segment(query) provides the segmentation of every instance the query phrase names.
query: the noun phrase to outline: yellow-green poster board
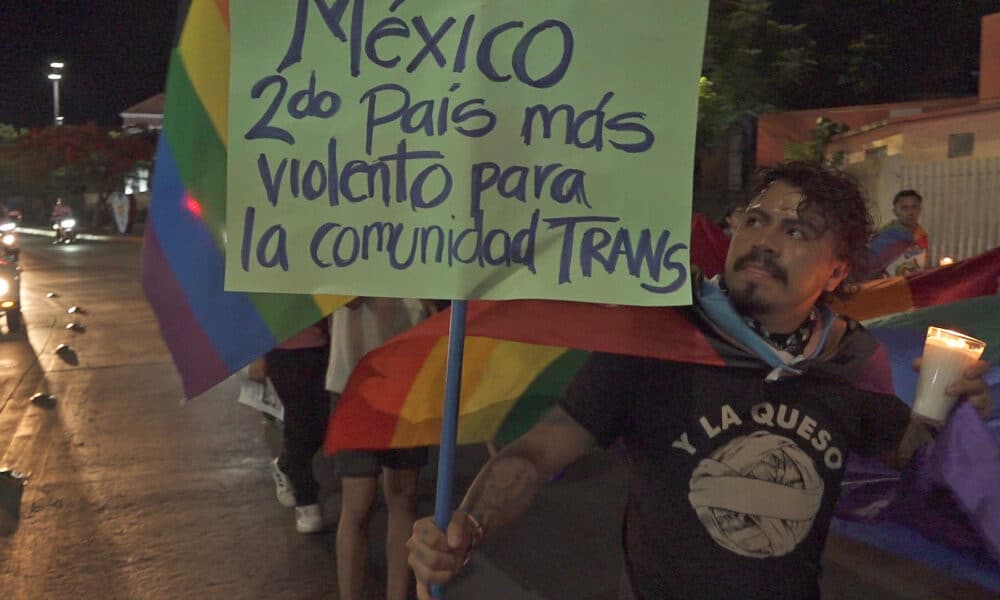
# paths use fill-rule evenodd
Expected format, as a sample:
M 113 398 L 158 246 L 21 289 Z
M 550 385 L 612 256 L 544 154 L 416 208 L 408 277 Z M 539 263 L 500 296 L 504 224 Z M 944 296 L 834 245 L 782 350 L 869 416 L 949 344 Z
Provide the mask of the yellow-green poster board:
M 434 298 L 540 298 L 642 305 L 689 304 L 689 252 L 693 161 L 698 87 L 708 2 L 692 0 L 298 0 L 235 0 L 230 3 L 231 40 L 226 288 L 231 290 Z

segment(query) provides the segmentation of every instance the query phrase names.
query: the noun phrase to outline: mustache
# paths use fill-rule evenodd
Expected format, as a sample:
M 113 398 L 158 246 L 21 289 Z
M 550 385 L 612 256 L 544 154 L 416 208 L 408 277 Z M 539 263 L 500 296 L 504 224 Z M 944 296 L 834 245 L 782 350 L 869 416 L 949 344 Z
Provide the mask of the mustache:
M 774 260 L 770 253 L 755 247 L 749 252 L 737 260 L 734 265 L 734 271 L 740 271 L 750 266 L 762 268 L 779 281 L 787 284 L 788 278 L 787 271 L 776 262 Z

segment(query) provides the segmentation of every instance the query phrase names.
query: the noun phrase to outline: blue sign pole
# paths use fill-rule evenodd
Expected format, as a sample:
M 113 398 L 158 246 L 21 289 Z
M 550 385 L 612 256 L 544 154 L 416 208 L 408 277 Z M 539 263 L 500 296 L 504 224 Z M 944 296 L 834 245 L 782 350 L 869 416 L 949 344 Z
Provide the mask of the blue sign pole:
M 456 300 L 452 302 L 446 377 L 445 404 L 442 424 L 435 504 L 435 523 L 440 530 L 446 531 L 451 518 L 451 504 L 459 411 L 466 322 L 467 300 Z M 431 590 L 433 596 L 440 600 L 445 598 L 444 586 L 433 586 Z

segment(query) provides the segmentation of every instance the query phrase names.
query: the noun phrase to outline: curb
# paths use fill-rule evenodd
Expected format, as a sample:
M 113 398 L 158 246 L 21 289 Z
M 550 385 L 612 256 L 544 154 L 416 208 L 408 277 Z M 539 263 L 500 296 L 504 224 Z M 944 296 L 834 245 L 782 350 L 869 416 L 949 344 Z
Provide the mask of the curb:
M 144 237 L 133 235 L 111 235 L 83 233 L 77 233 L 77 239 L 91 241 L 140 243 Z M 55 237 L 55 232 L 50 229 L 46 229 L 26 227 L 18 227 L 14 232 L 29 235 L 47 237 Z

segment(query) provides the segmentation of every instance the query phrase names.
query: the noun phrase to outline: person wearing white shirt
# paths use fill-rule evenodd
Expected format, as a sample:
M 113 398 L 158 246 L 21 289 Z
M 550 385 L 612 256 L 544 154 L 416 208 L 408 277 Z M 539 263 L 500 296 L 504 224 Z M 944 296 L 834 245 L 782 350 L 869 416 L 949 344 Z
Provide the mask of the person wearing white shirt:
M 378 478 L 382 474 L 388 514 L 386 542 L 387 573 L 386 578 L 386 600 L 405 600 L 410 586 L 410 575 L 405 544 L 415 519 L 417 481 L 420 469 L 428 462 L 428 448 L 421 447 L 372 451 L 342 451 L 333 456 L 342 485 L 342 505 L 336 540 L 337 573 L 340 597 L 346 600 L 360 600 L 364 595 L 365 570 L 368 551 L 368 526 L 378 491 Z M 428 315 L 421 301 L 391 298 L 358 298 L 336 312 L 331 317 L 331 348 L 326 384 L 336 403 L 344 389 L 352 371 L 364 355 L 424 319 Z

